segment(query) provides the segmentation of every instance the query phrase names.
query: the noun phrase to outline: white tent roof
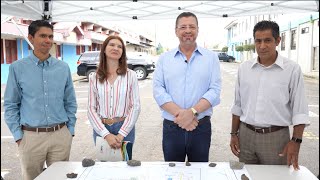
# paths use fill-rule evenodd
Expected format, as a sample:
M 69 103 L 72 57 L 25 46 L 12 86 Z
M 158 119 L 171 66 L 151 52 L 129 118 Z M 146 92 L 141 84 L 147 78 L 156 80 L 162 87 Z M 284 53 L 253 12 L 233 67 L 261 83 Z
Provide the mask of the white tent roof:
M 303 1 L 294 1 L 290 0 L 276 1 L 196 1 L 141 1 L 137 0 L 125 1 L 70 1 L 52 0 L 30 1 L 26 0 L 14 1 L 5 1 L 1 0 L 1 15 L 5 15 L 21 17 L 34 20 L 37 19 L 48 19 L 55 22 L 62 21 L 113 21 L 130 20 L 135 19 L 142 20 L 175 19 L 181 12 L 188 11 L 195 13 L 198 18 L 212 18 L 246 16 L 264 14 L 281 14 L 305 12 L 318 12 L 319 6 L 319 0 Z

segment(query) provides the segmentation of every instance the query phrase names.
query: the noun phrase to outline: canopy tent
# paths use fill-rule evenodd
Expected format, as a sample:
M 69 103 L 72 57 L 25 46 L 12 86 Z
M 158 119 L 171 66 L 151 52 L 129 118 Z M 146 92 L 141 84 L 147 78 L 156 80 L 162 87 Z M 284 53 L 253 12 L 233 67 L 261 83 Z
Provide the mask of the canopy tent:
M 305 1 L 294 1 L 290 0 L 276 1 L 140 1 L 136 0 L 130 1 L 74 1 L 49 0 L 31 1 L 24 0 L 16 1 L 5 1 L 1 0 L 1 15 L 6 15 L 20 17 L 33 20 L 40 19 L 44 19 L 55 22 L 64 21 L 110 21 L 133 20 L 146 20 L 169 19 L 175 19 L 177 15 L 184 11 L 189 11 L 195 13 L 200 18 L 209 18 L 232 17 L 266 14 L 284 14 L 291 13 L 314 12 L 319 12 L 319 0 Z

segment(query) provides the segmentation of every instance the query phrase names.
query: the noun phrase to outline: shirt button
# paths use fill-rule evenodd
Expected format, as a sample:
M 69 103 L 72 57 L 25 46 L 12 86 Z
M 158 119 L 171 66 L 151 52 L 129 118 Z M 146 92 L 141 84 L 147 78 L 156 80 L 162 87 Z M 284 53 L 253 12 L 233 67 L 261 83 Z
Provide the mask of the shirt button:
M 46 81 L 43 82 L 46 83 Z
M 47 95 L 47 93 L 44 94 Z
M 46 107 L 48 106 L 47 104 Z

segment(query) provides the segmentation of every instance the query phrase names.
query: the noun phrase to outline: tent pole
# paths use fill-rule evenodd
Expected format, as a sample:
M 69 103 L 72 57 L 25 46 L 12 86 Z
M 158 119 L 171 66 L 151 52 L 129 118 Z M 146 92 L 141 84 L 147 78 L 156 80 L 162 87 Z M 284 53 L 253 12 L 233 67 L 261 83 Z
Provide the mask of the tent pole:
M 24 38 L 30 46 L 32 49 L 33 51 L 34 49 L 34 48 L 32 44 L 30 42 L 28 38 L 24 35 L 22 31 L 19 27 L 14 20 L 15 19 L 11 19 L 11 22 L 16 26 L 19 31 L 23 36 Z

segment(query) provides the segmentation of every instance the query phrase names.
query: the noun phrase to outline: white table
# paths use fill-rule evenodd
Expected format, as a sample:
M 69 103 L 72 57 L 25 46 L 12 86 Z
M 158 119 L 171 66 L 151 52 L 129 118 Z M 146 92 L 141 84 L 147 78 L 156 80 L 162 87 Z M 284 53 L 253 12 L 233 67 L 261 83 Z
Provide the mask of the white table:
M 82 162 L 56 162 L 46 169 L 43 173 L 38 176 L 35 180 L 62 180 L 66 179 L 71 180 L 66 177 L 66 174 L 73 172 L 78 174 L 76 180 L 94 180 L 93 175 L 89 178 L 88 174 L 96 174 L 96 178 L 100 172 L 104 174 L 113 173 L 117 173 L 120 169 L 122 173 L 121 179 L 123 179 L 124 175 L 128 169 L 126 162 L 96 162 L 95 166 L 90 167 L 82 167 Z M 246 172 L 248 172 L 251 179 L 249 180 L 318 180 L 318 178 L 311 173 L 306 167 L 300 165 L 300 171 L 295 171 L 292 167 L 288 167 L 284 165 L 245 165 Z M 138 171 L 147 173 L 149 178 L 152 173 L 154 175 L 155 171 L 153 172 L 149 172 L 152 168 L 156 169 L 160 167 L 165 167 L 171 170 L 175 169 L 173 168 L 185 168 L 185 172 L 189 172 L 196 171 L 196 167 L 201 173 L 201 179 L 213 179 L 217 180 L 224 179 L 232 180 L 237 178 L 220 178 L 208 177 L 202 178 L 209 175 L 208 174 L 204 175 L 208 168 L 211 172 L 215 168 L 225 166 L 229 164 L 225 162 L 216 162 L 217 166 L 213 168 L 208 166 L 209 163 L 191 163 L 192 166 L 186 167 L 184 163 L 176 162 L 176 167 L 168 167 L 168 162 L 142 162 L 142 165 L 138 167 L 129 167 L 130 169 L 136 171 L 138 174 Z M 155 178 L 158 179 L 162 179 L 169 180 L 172 178 Z M 147 179 L 140 176 L 137 180 Z M 185 174 L 183 179 L 188 179 Z M 93 171 L 93 167 L 95 167 L 95 171 Z M 153 175 L 151 179 L 155 179 Z M 148 169 L 148 172 L 143 170 Z M 180 178 L 183 175 L 179 175 Z M 126 171 L 122 170 L 126 169 Z M 173 180 L 176 178 L 171 179 Z

